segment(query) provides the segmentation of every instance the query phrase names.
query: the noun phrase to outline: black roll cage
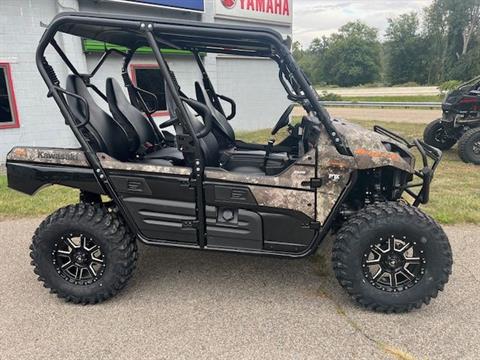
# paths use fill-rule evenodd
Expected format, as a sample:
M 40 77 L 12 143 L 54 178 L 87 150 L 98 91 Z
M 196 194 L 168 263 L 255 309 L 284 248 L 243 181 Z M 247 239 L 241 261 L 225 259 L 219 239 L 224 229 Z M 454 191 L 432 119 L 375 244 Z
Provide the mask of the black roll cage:
M 140 235 L 139 229 L 115 191 L 96 153 L 80 131 L 90 121 L 88 116 L 80 123 L 75 118 L 70 110 L 65 97 L 70 96 L 76 97 L 86 106 L 88 115 L 88 104 L 84 99 L 60 87 L 60 83 L 53 69 L 45 58 L 46 48 L 50 45 L 54 48 L 70 70 L 83 79 L 86 84 L 106 100 L 105 95 L 89 81 L 112 53 L 123 55 L 122 76 L 132 102 L 149 114 L 149 110 L 141 96 L 137 96 L 140 89 L 135 88 L 128 74 L 128 64 L 139 47 L 147 45 L 151 48 L 163 77 L 175 103 L 179 120 L 186 133 L 182 136 L 193 156 L 194 160 L 190 181 L 196 192 L 196 213 L 198 221 L 197 231 L 199 248 L 203 248 L 206 244 L 205 203 L 203 189 L 205 165 L 199 142 L 199 138 L 188 120 L 188 115 L 184 104 L 189 102 L 181 96 L 175 80 L 159 48 L 159 43 L 169 47 L 180 48 L 192 51 L 201 69 L 205 70 L 197 53 L 204 52 L 270 57 L 280 65 L 280 79 L 291 100 L 300 102 L 308 112 L 312 112 L 322 123 L 338 152 L 345 155 L 352 155 L 346 146 L 342 137 L 336 130 L 328 114 L 318 101 L 317 95 L 294 60 L 292 55 L 279 34 L 259 28 L 255 29 L 235 27 L 229 28 L 225 26 L 195 26 L 195 34 L 201 34 L 207 37 L 226 38 L 234 36 L 253 39 L 258 42 L 268 44 L 271 50 L 268 54 L 265 50 L 253 51 L 243 51 L 232 49 L 209 47 L 208 45 L 196 47 L 177 46 L 159 36 L 163 31 L 183 36 L 191 34 L 193 24 L 180 24 L 165 22 L 160 23 L 152 19 L 145 20 L 138 18 L 99 17 L 92 14 L 66 13 L 56 17 L 45 31 L 39 43 L 36 54 L 36 63 L 40 73 L 48 88 L 48 96 L 54 98 L 62 114 L 84 151 L 87 160 L 94 171 L 94 176 L 104 192 L 111 197 L 131 229 Z M 80 74 L 56 42 L 55 35 L 60 32 L 80 36 L 68 27 L 74 24 L 90 27 L 106 27 L 115 28 L 138 37 L 138 45 L 127 48 L 127 52 L 111 49 L 106 50 L 96 66 L 90 74 Z M 300 254 L 285 254 L 291 257 L 304 257 L 315 251 L 316 247 L 329 227 L 325 226 L 310 247 Z M 203 71 L 204 84 L 208 85 L 209 91 L 214 91 L 207 74 Z M 166 241 L 164 245 L 173 245 Z M 273 251 L 271 255 L 279 255 Z

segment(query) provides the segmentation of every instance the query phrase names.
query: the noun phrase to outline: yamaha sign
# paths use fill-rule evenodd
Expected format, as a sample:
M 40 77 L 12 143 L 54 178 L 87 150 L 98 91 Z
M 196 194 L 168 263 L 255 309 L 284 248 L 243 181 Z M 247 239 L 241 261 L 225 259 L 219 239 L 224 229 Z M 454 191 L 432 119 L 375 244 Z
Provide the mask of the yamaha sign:
M 289 25 L 292 23 L 292 15 L 293 11 L 292 4 L 293 0 L 215 0 L 216 4 L 216 17 L 246 20 L 261 22 L 274 23 Z

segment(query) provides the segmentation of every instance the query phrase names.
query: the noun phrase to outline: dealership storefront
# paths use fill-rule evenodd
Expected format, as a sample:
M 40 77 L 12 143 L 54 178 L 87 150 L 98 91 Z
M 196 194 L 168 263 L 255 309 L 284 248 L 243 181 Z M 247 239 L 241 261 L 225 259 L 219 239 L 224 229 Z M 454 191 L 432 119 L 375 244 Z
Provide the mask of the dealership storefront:
M 50 146 L 69 147 L 77 145 L 71 132 L 65 125 L 55 104 L 46 98 L 46 88 L 36 70 L 34 59 L 36 46 L 46 24 L 58 13 L 64 11 L 87 11 L 97 13 L 130 14 L 207 22 L 269 26 L 287 36 L 292 36 L 292 0 L 35 0 L 1 0 L 0 5 L 0 164 L 4 163 L 6 153 L 15 145 Z M 261 59 L 208 54 L 204 59 L 205 66 L 218 92 L 235 99 L 238 108 L 237 115 L 232 123 L 236 130 L 248 130 L 271 127 L 280 116 L 287 103 L 286 95 L 277 78 L 278 71 L 275 62 Z M 169 116 L 166 104 L 164 84 L 150 50 L 146 48 L 139 50 L 129 69 L 132 79 L 138 86 L 156 94 L 159 106 L 155 116 L 160 123 Z M 56 40 L 79 69 L 86 73 L 92 70 L 104 51 L 111 45 L 84 39 L 76 39 L 65 35 Z M 190 96 L 194 97 L 194 83 L 201 78 L 191 54 L 180 50 L 164 49 L 164 53 L 182 88 Z M 95 77 L 94 82 L 101 89 L 105 89 L 105 78 L 114 77 L 121 82 L 120 74 L 122 59 L 117 57 L 110 59 Z M 60 80 L 67 78 L 68 69 L 52 52 L 49 60 L 56 70 Z

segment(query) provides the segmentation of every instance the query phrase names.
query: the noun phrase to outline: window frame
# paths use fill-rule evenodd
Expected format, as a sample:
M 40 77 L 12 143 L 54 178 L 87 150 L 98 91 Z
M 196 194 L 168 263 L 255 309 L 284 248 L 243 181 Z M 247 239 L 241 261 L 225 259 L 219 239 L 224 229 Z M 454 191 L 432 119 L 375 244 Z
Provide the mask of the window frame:
M 0 130 L 5 129 L 20 128 L 20 121 L 15 94 L 12 77 L 11 67 L 10 63 L 0 61 L 0 68 L 3 68 L 5 73 L 7 89 L 8 98 L 12 114 L 13 121 L 5 123 L 0 122 Z
M 140 63 L 140 64 L 136 63 L 132 63 L 131 65 L 130 63 L 130 75 L 133 86 L 137 86 L 137 82 L 136 71 L 138 69 L 159 69 L 159 68 L 158 64 L 149 63 L 147 64 Z M 170 111 L 169 113 L 168 109 L 166 110 L 157 111 L 151 114 L 152 117 L 163 117 L 170 116 Z

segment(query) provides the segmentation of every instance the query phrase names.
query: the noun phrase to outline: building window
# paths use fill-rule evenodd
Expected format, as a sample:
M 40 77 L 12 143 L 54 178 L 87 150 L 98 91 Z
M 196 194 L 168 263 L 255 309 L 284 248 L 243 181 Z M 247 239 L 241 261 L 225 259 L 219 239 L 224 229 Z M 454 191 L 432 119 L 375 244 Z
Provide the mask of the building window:
M 14 128 L 19 127 L 18 114 L 16 106 L 15 98 L 11 76 L 11 71 L 9 63 L 0 63 L 0 128 Z
M 135 86 L 152 93 L 156 95 L 158 101 L 158 105 L 156 111 L 153 115 L 161 116 L 166 115 L 167 111 L 165 92 L 165 85 L 163 76 L 156 65 L 131 64 L 132 81 Z M 146 95 L 142 96 L 150 109 L 155 108 L 155 101 L 151 96 Z

